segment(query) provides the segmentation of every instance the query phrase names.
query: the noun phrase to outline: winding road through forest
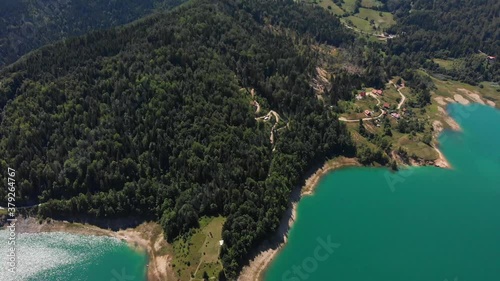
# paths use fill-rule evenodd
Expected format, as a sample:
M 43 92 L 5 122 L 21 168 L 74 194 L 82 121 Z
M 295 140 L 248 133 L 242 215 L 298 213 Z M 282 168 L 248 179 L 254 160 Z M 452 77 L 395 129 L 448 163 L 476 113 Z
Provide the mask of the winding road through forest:
M 400 90 L 403 88 L 404 88 L 404 86 L 399 88 L 394 84 L 393 84 L 396 89 L 401 96 L 402 97 L 400 102 L 397 107 L 398 111 L 400 109 L 404 102 L 405 102 L 406 98 L 402 93 Z
M 271 115 L 273 115 L 276 120 L 271 130 L 270 139 L 271 144 L 274 144 L 274 132 L 278 123 L 279 123 L 280 119 L 280 117 L 278 113 L 273 110 L 270 110 L 269 113 L 263 116 L 255 118 L 256 120 L 263 119 L 266 121 L 270 119 Z M 266 120 L 265 118 L 267 117 L 268 119 Z
M 255 120 L 259 120 L 264 119 L 262 120 L 267 121 L 271 119 L 271 115 L 273 115 L 275 119 L 275 122 L 271 129 L 270 136 L 270 144 L 274 144 L 275 140 L 274 133 L 278 124 L 280 120 L 280 115 L 276 112 L 274 110 L 270 110 L 267 114 L 259 117 L 256 117 Z M 255 97 L 256 94 L 254 89 L 251 89 L 250 92 L 253 99 L 252 103 L 256 108 L 255 114 L 257 114 L 261 111 L 261 107 Z M 288 127 L 288 122 L 287 124 L 285 127 Z M 281 129 L 284 127 L 280 128 Z

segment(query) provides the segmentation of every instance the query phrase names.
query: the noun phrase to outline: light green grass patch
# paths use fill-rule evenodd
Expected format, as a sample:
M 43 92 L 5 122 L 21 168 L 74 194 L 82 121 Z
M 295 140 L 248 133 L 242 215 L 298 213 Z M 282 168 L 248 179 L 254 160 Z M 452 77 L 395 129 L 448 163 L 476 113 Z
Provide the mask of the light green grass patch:
M 344 0 L 344 3 L 342 5 L 342 9 L 346 11 L 347 12 L 354 12 L 356 0 Z
M 437 63 L 441 68 L 448 70 L 450 70 L 454 68 L 453 65 L 455 62 L 455 60 L 451 59 L 439 59 L 435 58 L 434 60 L 433 58 L 433 62 Z
M 346 123 L 346 124 L 348 128 L 351 133 L 357 147 L 368 147 L 373 150 L 377 149 L 377 146 L 369 141 L 365 138 L 359 134 L 359 123 L 355 122 L 357 123 Z M 371 126 L 369 121 L 364 121 L 363 124 L 367 127 Z
M 407 151 L 410 156 L 414 155 L 421 159 L 428 160 L 434 160 L 439 157 L 438 153 L 433 148 L 426 144 L 418 140 L 420 134 L 412 140 L 409 139 L 408 135 L 403 135 L 399 140 L 398 144 L 402 147 L 407 150 Z
M 378 7 L 383 5 L 382 2 L 375 0 L 362 0 L 361 5 L 362 7 L 369 8 Z
M 335 15 L 342 15 L 345 13 L 344 10 L 343 10 L 331 0 L 318 0 L 317 2 L 319 6 L 332 13 Z M 331 8 L 328 8 L 329 7 Z
M 394 19 L 392 14 L 387 12 L 380 12 L 375 10 L 364 8 L 359 8 L 359 13 L 354 16 L 356 16 L 360 18 L 366 20 L 367 18 L 369 23 L 372 19 L 373 20 L 376 27 L 377 28 L 382 29 L 386 29 L 390 27 L 396 23 Z
M 203 255 L 202 260 L 206 262 L 217 262 L 219 254 L 220 246 L 219 241 L 222 240 L 222 226 L 225 220 L 223 217 L 218 217 L 211 220 L 206 227 L 203 228 L 202 231 L 206 238 L 204 245 L 200 250 Z
M 200 228 L 192 231 L 190 235 L 184 236 L 176 240 L 172 245 L 173 246 L 174 258 L 172 262 L 174 270 L 182 281 L 186 280 L 190 280 L 192 276 L 201 279 L 205 270 L 210 277 L 216 277 L 222 268 L 219 258 L 220 245 L 218 241 L 222 240 L 222 227 L 226 219 L 222 217 L 209 218 L 205 217 L 200 220 Z M 199 265 L 198 271 L 196 271 Z
M 381 101 L 390 103 L 392 105 L 397 105 L 399 102 L 401 98 L 401 96 L 398 91 L 394 88 L 394 86 L 388 84 L 384 90 L 383 97 L 382 95 Z
M 371 24 L 367 21 L 358 17 L 354 16 L 350 16 L 346 18 L 343 19 L 346 19 L 348 24 L 351 25 L 352 22 L 353 27 L 363 32 L 370 33 L 374 31 L 370 25 Z

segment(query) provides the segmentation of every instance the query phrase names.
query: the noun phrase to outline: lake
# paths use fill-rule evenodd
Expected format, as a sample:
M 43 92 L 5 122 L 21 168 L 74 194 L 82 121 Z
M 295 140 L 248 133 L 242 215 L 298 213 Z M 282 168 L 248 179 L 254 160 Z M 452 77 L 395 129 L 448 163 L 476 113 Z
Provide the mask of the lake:
M 448 108 L 449 113 L 462 126 L 463 132 L 444 131 L 440 136 L 441 150 L 454 168 L 448 170 L 434 167 L 413 167 L 393 173 L 384 168 L 348 168 L 332 172 L 322 178 L 313 196 L 303 198 L 299 203 L 297 219 L 289 234 L 288 243 L 273 262 L 265 275 L 265 281 L 333 280 L 350 281 L 487 281 L 500 280 L 500 111 L 490 107 L 478 105 L 465 106 L 451 103 Z
M 18 269 L 16 275 L 11 275 L 7 270 L 7 230 L 0 230 L 0 249 L 1 255 L 0 280 L 25 281 L 146 281 L 147 254 L 133 250 L 125 243 L 115 238 L 77 235 L 62 233 L 17 234 L 17 261 Z

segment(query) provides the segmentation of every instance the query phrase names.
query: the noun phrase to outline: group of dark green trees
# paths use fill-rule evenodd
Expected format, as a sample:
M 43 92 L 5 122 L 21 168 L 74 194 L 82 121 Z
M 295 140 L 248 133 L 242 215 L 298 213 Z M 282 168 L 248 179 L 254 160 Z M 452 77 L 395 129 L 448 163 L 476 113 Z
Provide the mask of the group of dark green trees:
M 291 189 L 298 184 L 306 169 L 314 162 L 336 154 L 354 154 L 354 147 L 346 127 L 317 100 L 310 83 L 319 56 L 308 45 L 315 41 L 337 45 L 354 39 L 353 35 L 343 30 L 339 21 L 318 8 L 314 9 L 288 1 L 224 1 L 196 0 L 169 13 L 160 13 L 122 28 L 98 31 L 41 48 L 0 72 L 0 105 L 3 109 L 0 130 L 0 147 L 1 171 L 13 166 L 17 171 L 18 205 L 42 203 L 39 215 L 57 218 L 112 218 L 132 216 L 159 220 L 165 231 L 167 239 L 172 240 L 196 227 L 200 216 L 222 215 L 228 218 L 223 229 L 224 246 L 221 253 L 226 275 L 233 279 L 252 248 L 276 229 L 289 201 Z M 256 119 L 249 95 L 242 93 L 241 88 L 254 88 L 260 97 L 290 122 L 288 128 L 278 132 L 274 148 L 269 141 L 270 128 Z M 294 37 L 284 35 L 292 30 Z
M 116 1 L 100 0 L 3 0 L 0 3 L 0 68 L 13 62 L 30 51 L 57 40 L 83 34 L 92 30 L 108 28 L 130 22 L 150 13 L 155 9 L 167 9 L 177 6 L 187 0 L 122 0 Z

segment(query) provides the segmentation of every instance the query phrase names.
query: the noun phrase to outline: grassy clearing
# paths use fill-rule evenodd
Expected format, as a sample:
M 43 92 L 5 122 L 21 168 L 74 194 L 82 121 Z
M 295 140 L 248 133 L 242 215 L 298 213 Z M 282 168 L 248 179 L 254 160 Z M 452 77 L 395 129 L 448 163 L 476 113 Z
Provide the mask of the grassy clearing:
M 346 12 L 343 10 L 331 0 L 318 0 L 317 3 L 320 6 L 335 15 L 342 15 Z
M 356 0 L 344 0 L 344 3 L 341 5 L 343 10 L 350 13 L 354 12 L 355 6 L 355 4 Z
M 346 124 L 351 133 L 352 137 L 355 142 L 357 147 L 368 147 L 372 149 L 376 149 L 378 147 L 377 146 L 369 141 L 365 138 L 359 134 L 359 123 L 348 123 Z M 371 130 L 373 129 L 370 122 L 365 120 L 364 124 L 368 131 L 373 132 L 375 132 Z
M 8 213 L 7 209 L 0 209 L 0 217 L 2 215 L 6 215 Z
M 364 8 L 359 8 L 359 13 L 354 16 L 356 16 L 369 22 L 373 19 L 374 25 L 377 29 L 385 30 L 396 23 L 394 19 L 392 14 L 387 12 L 380 12 L 375 10 Z
M 368 96 L 361 100 L 349 101 L 341 101 L 339 104 L 345 113 L 340 116 L 350 119 L 358 119 L 368 117 L 364 113 L 365 110 L 375 111 L 373 115 L 378 116 L 380 113 L 379 109 L 376 108 L 377 101 L 372 97 Z
M 354 16 L 348 16 L 350 17 L 342 18 L 346 20 L 348 24 L 361 31 L 366 33 L 370 33 L 374 31 L 372 27 L 370 25 L 369 21 L 367 21 L 361 18 Z
M 374 111 L 374 116 L 378 116 L 380 113 L 379 109 L 383 107 L 384 103 L 389 103 L 390 109 L 395 110 L 397 106 L 401 99 L 401 97 L 397 91 L 392 85 L 388 83 L 385 87 L 383 95 L 378 97 L 381 102 L 377 108 L 377 100 L 371 96 L 367 96 L 363 99 L 359 100 L 347 101 L 342 101 L 338 104 L 345 113 L 340 116 L 350 119 L 356 119 L 368 117 L 364 113 L 365 110 L 369 110 Z M 365 88 L 366 92 L 369 93 L 371 92 L 373 88 Z
M 390 104 L 391 108 L 394 107 L 394 110 L 396 108 L 401 99 L 401 96 L 397 90 L 392 85 L 388 84 L 387 84 L 384 90 L 383 96 L 380 98 L 382 102 Z
M 368 34 L 369 40 L 376 41 L 384 40 L 375 36 L 377 35 L 396 23 L 392 14 L 388 12 L 380 12 L 370 8 L 381 6 L 381 2 L 377 0 L 362 0 L 358 13 L 354 14 L 356 5 L 356 0 L 344 0 L 341 5 L 334 4 L 333 0 L 306 0 L 305 2 L 309 4 L 316 4 L 328 11 L 332 14 L 340 17 L 341 22 L 353 27 L 355 31 L 362 33 Z
M 382 2 L 375 0 L 362 0 L 361 5 L 362 7 L 369 8 L 377 7 L 382 6 Z
M 453 69 L 453 65 L 455 61 L 456 60 L 450 59 L 439 59 L 435 58 L 437 59 L 433 59 L 433 62 L 438 64 L 441 68 L 448 70 L 449 70 Z
M 200 221 L 200 228 L 194 231 L 189 235 L 177 239 L 173 244 L 173 253 L 174 257 L 172 265 L 180 280 L 190 280 L 192 276 L 197 279 L 202 279 L 205 271 L 209 277 L 217 277 L 221 269 L 222 271 L 222 266 L 219 260 L 219 251 L 220 247 L 219 242 L 222 238 L 222 227 L 225 221 L 224 217 L 217 217 L 213 218 L 202 218 Z M 196 271 L 199 265 L 198 273 Z
M 439 157 L 438 153 L 430 146 L 420 141 L 422 134 L 418 134 L 415 136 L 405 134 L 401 134 L 396 132 L 395 136 L 398 140 L 396 143 L 397 147 L 401 147 L 405 149 L 411 157 L 413 155 L 421 159 L 426 160 L 434 160 Z

